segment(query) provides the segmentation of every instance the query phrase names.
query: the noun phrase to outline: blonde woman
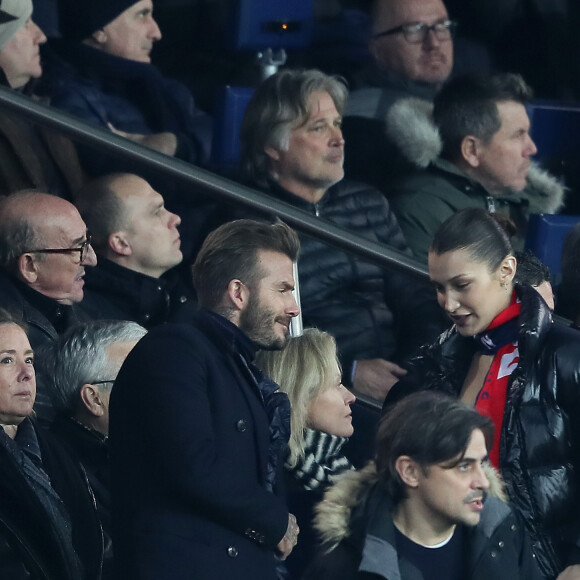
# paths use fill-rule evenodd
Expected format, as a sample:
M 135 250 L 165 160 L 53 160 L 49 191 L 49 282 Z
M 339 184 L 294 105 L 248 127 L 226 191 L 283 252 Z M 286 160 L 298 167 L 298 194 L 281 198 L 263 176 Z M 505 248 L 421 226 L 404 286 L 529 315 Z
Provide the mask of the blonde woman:
M 256 360 L 257 365 L 288 394 L 291 406 L 291 434 L 288 453 L 285 463 L 288 507 L 296 516 L 300 526 L 299 542 L 286 564 L 293 578 L 298 578 L 313 555 L 313 547 L 317 544 L 311 526 L 314 504 L 322 498 L 323 491 L 334 482 L 337 476 L 353 467 L 340 451 L 353 433 L 351 405 L 356 400 L 354 395 L 341 384 L 341 370 L 337 357 L 335 340 L 330 334 L 311 328 L 305 330 L 303 336 L 291 338 L 284 349 L 279 351 L 259 351 Z
M 313 328 L 305 330 L 302 336 L 290 339 L 285 349 L 278 351 L 259 351 L 256 364 L 289 395 L 291 406 L 291 434 L 285 468 L 309 491 L 331 483 L 334 476 L 350 467 L 350 463 L 340 453 L 342 446 L 353 433 L 351 406 L 356 397 L 341 384 L 341 370 L 337 359 L 335 339 L 329 334 Z

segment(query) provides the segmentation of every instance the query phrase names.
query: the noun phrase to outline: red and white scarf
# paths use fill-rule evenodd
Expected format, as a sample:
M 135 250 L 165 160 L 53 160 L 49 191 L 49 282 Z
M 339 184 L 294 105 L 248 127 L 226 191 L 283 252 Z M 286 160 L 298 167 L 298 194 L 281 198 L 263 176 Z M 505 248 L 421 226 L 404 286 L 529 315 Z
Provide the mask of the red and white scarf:
M 490 369 L 487 374 L 482 388 L 478 395 L 475 405 L 477 411 L 491 419 L 495 427 L 493 447 L 489 452 L 490 462 L 494 467 L 499 468 L 499 444 L 501 435 L 506 402 L 508 381 L 510 376 L 517 366 L 519 361 L 518 340 L 519 323 L 518 319 L 521 309 L 521 305 L 514 292 L 510 305 L 495 317 L 487 329 L 473 338 L 480 343 L 480 350 L 485 354 L 493 354 L 494 356 Z

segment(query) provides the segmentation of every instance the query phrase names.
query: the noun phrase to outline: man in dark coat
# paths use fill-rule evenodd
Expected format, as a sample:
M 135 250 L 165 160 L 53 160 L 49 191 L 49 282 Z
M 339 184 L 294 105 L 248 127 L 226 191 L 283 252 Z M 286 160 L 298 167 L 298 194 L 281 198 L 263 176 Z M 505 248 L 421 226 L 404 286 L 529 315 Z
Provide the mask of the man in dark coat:
M 144 328 L 133 322 L 108 320 L 90 322 L 78 325 L 61 335 L 57 341 L 44 346 L 35 352 L 35 363 L 37 375 L 42 374 L 57 416 L 51 425 L 51 431 L 83 466 L 93 492 L 105 542 L 102 579 L 109 580 L 113 577 L 113 553 L 111 539 L 110 475 L 108 440 L 109 412 L 109 401 L 112 388 L 119 370 L 129 352 L 146 333 Z
M 166 324 L 152 329 L 130 353 L 117 378 L 110 403 L 110 435 L 112 470 L 113 532 L 118 578 L 136 580 L 235 579 L 242 580 L 275 580 L 277 564 L 288 555 L 297 541 L 297 523 L 280 497 L 277 479 L 289 433 L 289 401 L 277 386 L 261 374 L 252 362 L 256 348 L 281 349 L 286 343 L 290 322 L 300 312 L 292 293 L 294 286 L 293 261 L 297 259 L 299 244 L 296 234 L 282 222 L 271 224 L 242 220 L 221 226 L 206 239 L 194 265 L 194 283 L 202 309 L 182 324 Z
M 343 180 L 344 141 L 341 131 L 341 115 L 346 98 L 346 88 L 340 81 L 315 70 L 307 71 L 283 70 L 266 80 L 256 91 L 246 110 L 241 132 L 242 168 L 246 179 L 270 194 L 361 236 L 404 253 L 410 253 L 395 217 L 381 193 L 369 186 Z M 306 324 L 326 330 L 335 336 L 343 369 L 345 384 L 368 396 L 382 400 L 390 387 L 406 372 L 398 365 L 418 347 L 436 337 L 445 328 L 431 290 L 420 280 L 391 269 L 381 269 L 330 245 L 305 236 L 301 240 L 300 282 L 302 309 Z
M 487 449 L 494 439 L 492 421 L 460 402 L 441 394 L 423 392 L 409 397 L 382 419 L 378 434 L 376 461 L 359 472 L 351 472 L 326 493 L 315 522 L 328 549 L 317 559 L 305 576 L 305 580 L 372 580 L 429 580 L 443 578 L 451 580 L 539 580 L 543 578 L 531 549 L 531 544 L 522 523 L 503 500 L 501 481 L 489 465 Z
M 85 267 L 95 266 L 97 259 L 91 246 L 86 226 L 75 207 L 66 200 L 44 193 L 23 192 L 13 194 L 0 202 L 0 304 L 26 322 L 29 327 L 29 337 L 33 350 L 44 342 L 55 339 L 58 334 L 79 320 L 79 313 L 76 306 L 83 298 Z
M 91 0 L 59 0 L 59 10 L 61 39 L 51 42 L 52 53 L 46 64 L 44 78 L 51 103 L 89 123 L 114 132 L 155 150 L 192 163 L 203 164 L 208 161 L 211 142 L 211 118 L 196 107 L 191 92 L 179 82 L 165 77 L 151 64 L 150 54 L 155 42 L 161 39 L 161 32 L 153 16 L 153 4 L 151 0 L 109 0 L 105 3 Z M 91 176 L 114 170 L 115 158 L 82 150 L 82 160 Z
M 452 21 L 442 0 L 373 0 L 371 8 L 371 34 L 368 45 L 373 60 L 355 76 L 345 112 L 344 135 L 350 147 L 345 161 L 346 172 L 354 179 L 362 180 L 380 189 L 384 194 L 389 195 L 389 185 L 393 178 L 410 170 L 410 164 L 399 151 L 399 147 L 386 134 L 384 125 L 386 116 L 392 105 L 401 99 L 415 97 L 431 102 L 442 85 L 450 76 L 454 61 L 454 43 L 452 37 L 456 24 Z
M 85 292 L 82 308 L 92 319 L 132 320 L 147 328 L 179 318 L 179 314 L 192 297 L 193 292 L 181 280 L 175 267 L 183 261 L 179 228 L 181 217 L 166 209 L 163 197 L 151 187 L 147 181 L 134 174 L 111 174 L 93 181 L 80 190 L 77 199 L 77 206 L 92 235 L 92 244 L 98 256 L 98 265 L 87 273 Z

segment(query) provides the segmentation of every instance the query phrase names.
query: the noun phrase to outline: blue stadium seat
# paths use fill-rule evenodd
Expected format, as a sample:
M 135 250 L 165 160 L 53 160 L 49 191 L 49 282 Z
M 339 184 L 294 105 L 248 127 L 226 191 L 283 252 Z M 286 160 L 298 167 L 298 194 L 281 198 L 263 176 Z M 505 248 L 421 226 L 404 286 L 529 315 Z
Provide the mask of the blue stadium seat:
M 247 87 L 224 86 L 214 117 L 214 131 L 212 145 L 212 162 L 218 169 L 227 170 L 232 168 L 237 164 L 239 156 L 239 137 L 242 120 L 248 103 L 253 93 L 254 89 Z
M 531 135 L 538 149 L 537 159 L 541 161 L 559 158 L 567 158 L 572 155 L 580 157 L 580 104 L 569 104 L 558 101 L 535 101 L 528 106 L 528 112 L 531 122 Z
M 561 274 L 561 256 L 564 240 L 568 232 L 575 224 L 580 222 L 580 216 L 565 215 L 531 214 L 528 226 L 528 230 L 526 242 L 526 248 L 531 250 L 541 261 L 549 267 L 552 277 L 554 283 L 559 283 Z

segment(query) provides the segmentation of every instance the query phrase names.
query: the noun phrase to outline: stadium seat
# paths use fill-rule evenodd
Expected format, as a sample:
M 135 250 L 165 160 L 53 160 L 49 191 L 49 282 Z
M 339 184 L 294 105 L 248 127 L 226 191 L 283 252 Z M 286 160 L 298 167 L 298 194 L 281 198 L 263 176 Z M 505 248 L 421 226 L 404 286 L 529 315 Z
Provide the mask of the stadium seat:
M 549 267 L 552 277 L 554 283 L 559 283 L 561 274 L 561 256 L 564 240 L 568 232 L 576 223 L 580 222 L 580 216 L 564 215 L 536 214 L 531 214 L 528 226 L 528 230 L 526 242 L 526 248 L 531 250 L 541 261 Z

